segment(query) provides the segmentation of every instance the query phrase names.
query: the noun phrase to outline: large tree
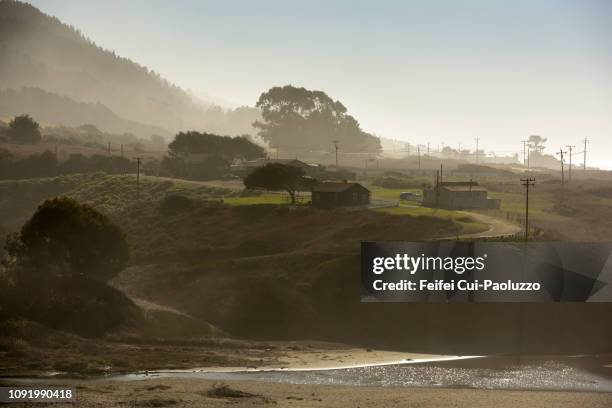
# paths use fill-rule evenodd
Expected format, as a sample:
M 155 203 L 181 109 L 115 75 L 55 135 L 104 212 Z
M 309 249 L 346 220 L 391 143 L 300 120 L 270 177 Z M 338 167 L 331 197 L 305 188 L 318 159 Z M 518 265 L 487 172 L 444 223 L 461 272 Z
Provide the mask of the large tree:
M 168 145 L 169 155 L 175 157 L 188 157 L 189 155 L 206 154 L 212 156 L 217 156 L 227 160 L 238 158 L 249 160 L 266 156 L 262 147 L 252 142 L 247 136 L 232 137 L 192 131 L 178 133 L 173 141 Z
M 300 187 L 306 184 L 303 170 L 299 167 L 277 163 L 269 163 L 253 170 L 244 180 L 245 187 L 248 189 L 254 189 L 259 188 L 274 191 L 286 191 L 289 195 L 291 199 L 291 203 L 295 205 L 295 197 L 296 193 Z
M 83 277 L 106 281 L 115 276 L 125 265 L 129 257 L 128 245 L 122 231 L 104 215 L 88 205 L 79 203 L 73 199 L 66 196 L 47 200 L 40 205 L 32 217 L 22 228 L 20 232 L 7 240 L 6 249 L 13 262 L 27 270 L 53 277 Z
M 259 135 L 273 146 L 279 146 L 291 149 L 296 147 L 317 150 L 329 150 L 334 140 L 338 140 L 344 150 L 356 152 L 381 152 L 381 146 L 378 138 L 363 131 L 354 117 L 348 114 L 345 106 L 340 102 L 334 100 L 321 91 L 313 91 L 288 85 L 281 87 L 274 87 L 261 95 L 256 105 L 262 112 L 263 122 L 259 121 L 255 122 L 254 126 L 259 129 Z
M 38 123 L 28 115 L 21 115 L 13 117 L 13 119 L 9 124 L 9 128 L 7 133 L 11 142 L 25 144 L 38 143 L 41 139 L 41 135 Z
M 168 154 L 161 163 L 161 174 L 191 179 L 204 180 L 217 178 L 226 174 L 232 161 L 236 159 L 250 160 L 265 157 L 265 151 L 262 147 L 252 142 L 249 136 L 231 137 L 191 131 L 178 133 L 175 138 L 168 146 Z
M 528 139 L 528 145 L 531 151 L 537 154 L 542 154 L 545 148 L 545 143 L 547 142 L 547 138 L 537 135 L 531 135 Z

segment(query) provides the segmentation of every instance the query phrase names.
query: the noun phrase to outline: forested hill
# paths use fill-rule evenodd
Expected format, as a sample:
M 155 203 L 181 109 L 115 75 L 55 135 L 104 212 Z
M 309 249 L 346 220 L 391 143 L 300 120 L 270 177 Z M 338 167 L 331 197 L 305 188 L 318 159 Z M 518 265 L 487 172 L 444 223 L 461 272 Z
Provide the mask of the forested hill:
M 4 89 L 11 88 L 19 90 L 23 87 L 37 88 L 66 97 L 78 102 L 102 104 L 117 115 L 130 121 L 161 127 L 171 132 L 183 129 L 192 129 L 215 130 L 226 133 L 244 133 L 250 130 L 250 120 L 244 129 L 224 129 L 218 118 L 218 110 L 210 111 L 192 98 L 187 92 L 166 80 L 150 69 L 102 48 L 86 37 L 77 29 L 43 13 L 31 5 L 11 0 L 0 0 L 0 87 Z M 258 118 L 258 111 L 254 109 L 250 114 L 254 120 Z M 108 127 L 98 123 L 101 128 Z

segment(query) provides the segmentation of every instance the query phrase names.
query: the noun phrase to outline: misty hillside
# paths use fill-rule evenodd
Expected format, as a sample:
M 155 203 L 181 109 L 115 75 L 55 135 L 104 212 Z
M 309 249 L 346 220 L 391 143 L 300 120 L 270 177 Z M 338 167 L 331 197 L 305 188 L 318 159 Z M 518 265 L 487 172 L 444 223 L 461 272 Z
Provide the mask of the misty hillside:
M 44 125 L 49 124 L 59 124 L 76 127 L 86 124 L 91 124 L 108 132 L 119 133 L 129 133 L 142 136 L 157 134 L 164 136 L 170 136 L 168 131 L 160 127 L 146 125 L 125 119 L 117 115 L 105 106 L 99 103 L 83 102 L 78 102 L 68 97 L 46 91 L 39 88 L 24 87 L 19 92 L 12 89 L 0 90 L 0 117 L 9 118 L 27 112 Z
M 19 90 L 23 87 L 36 88 L 73 100 L 63 99 L 59 106 L 51 108 L 42 106 L 48 102 L 53 104 L 53 97 L 46 93 L 45 100 L 33 105 L 12 105 L 5 100 L 2 113 L 19 111 L 35 114 L 40 111 L 43 116 L 52 111 L 55 116 L 53 124 L 78 125 L 81 115 L 71 109 L 74 103 L 91 103 L 96 105 L 80 106 L 78 112 L 86 111 L 91 123 L 106 131 L 134 132 L 144 136 L 141 131 L 134 131 L 135 122 L 156 126 L 172 133 L 182 129 L 195 129 L 213 131 L 230 134 L 253 133 L 250 123 L 259 117 L 258 111 L 252 108 L 246 108 L 249 114 L 248 121 L 242 121 L 239 126 L 225 127 L 228 120 L 225 115 L 231 115 L 234 111 L 223 111 L 211 106 L 206 109 L 185 91 L 164 79 L 153 71 L 130 60 L 98 46 L 75 28 L 62 23 L 56 18 L 46 15 L 31 5 L 10 0 L 0 0 L 0 88 Z M 21 95 L 15 103 L 20 103 L 27 99 L 27 95 Z M 27 89 L 26 94 L 33 92 Z

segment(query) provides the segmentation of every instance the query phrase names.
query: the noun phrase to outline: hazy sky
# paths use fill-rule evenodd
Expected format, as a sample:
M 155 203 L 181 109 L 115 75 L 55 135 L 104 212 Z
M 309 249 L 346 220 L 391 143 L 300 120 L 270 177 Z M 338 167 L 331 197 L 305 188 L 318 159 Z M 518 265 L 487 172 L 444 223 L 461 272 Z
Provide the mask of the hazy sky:
M 45 12 L 75 26 L 100 45 L 147 66 L 179 85 L 239 104 L 254 105 L 260 93 L 275 85 L 291 84 L 321 90 L 342 101 L 368 132 L 417 143 L 446 144 L 474 149 L 474 137 L 481 137 L 480 147 L 500 153 L 521 150 L 520 141 L 532 133 L 548 137 L 549 152 L 567 144 L 580 145 L 585 136 L 591 139 L 592 161 L 612 167 L 612 95 L 612 0 L 520 0 L 324 1 L 136 0 L 126 1 L 38 0 L 30 2 Z

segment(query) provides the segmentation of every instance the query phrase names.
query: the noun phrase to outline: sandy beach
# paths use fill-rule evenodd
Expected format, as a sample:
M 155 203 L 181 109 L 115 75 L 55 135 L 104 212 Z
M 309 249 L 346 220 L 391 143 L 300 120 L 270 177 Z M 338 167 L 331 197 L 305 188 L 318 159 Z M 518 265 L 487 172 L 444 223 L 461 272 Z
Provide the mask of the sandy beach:
M 61 379 L 20 382 L 9 380 L 0 381 L 0 386 L 15 385 L 22 387 L 46 384 L 76 388 L 77 403 L 53 404 L 57 407 L 154 407 L 250 407 L 271 405 L 282 407 L 453 407 L 486 408 L 527 407 L 531 408 L 550 407 L 612 407 L 612 392 L 488 389 L 409 386 L 352 386 L 335 384 L 304 384 L 236 379 L 213 380 L 204 378 L 174 377 L 173 370 L 159 370 L 165 374 L 150 373 L 133 376 L 117 376 L 113 378 L 95 377 L 87 379 Z M 228 366 L 224 367 L 206 367 L 201 370 L 224 373 L 245 370 L 278 370 L 282 371 L 323 370 L 341 367 L 358 367 L 364 364 L 373 365 L 396 364 L 400 361 L 418 363 L 425 360 L 432 361 L 426 367 L 442 366 L 449 367 L 495 367 L 496 362 L 478 358 L 459 359 L 455 356 L 446 356 L 364 349 L 329 343 L 288 342 L 274 345 L 275 351 L 267 363 L 257 367 Z M 16 406 L 35 406 L 24 403 Z M 190 370 L 175 370 L 182 373 Z M 601 361 L 609 361 L 606 356 Z
M 436 354 L 415 353 L 361 348 L 334 343 L 283 342 L 278 344 L 276 351 L 270 351 L 268 358 L 263 360 L 259 364 L 253 364 L 246 366 L 209 366 L 197 368 L 202 370 L 224 372 L 256 370 L 290 370 L 294 371 L 305 370 L 322 370 L 368 366 L 399 364 L 413 362 L 445 361 L 473 357 L 471 356 L 456 356 Z
M 609 407 L 612 403 L 612 393 L 521 391 L 458 389 L 359 387 L 284 384 L 249 381 L 230 381 L 222 383 L 208 380 L 180 379 L 153 379 L 151 380 L 125 382 L 90 380 L 66 381 L 66 385 L 77 387 L 77 403 L 54 404 L 55 407 L 223 407 L 231 406 L 236 407 L 274 406 L 283 407 L 424 407 L 456 407 L 485 408 L 527 407 L 531 408 L 558 407 Z

